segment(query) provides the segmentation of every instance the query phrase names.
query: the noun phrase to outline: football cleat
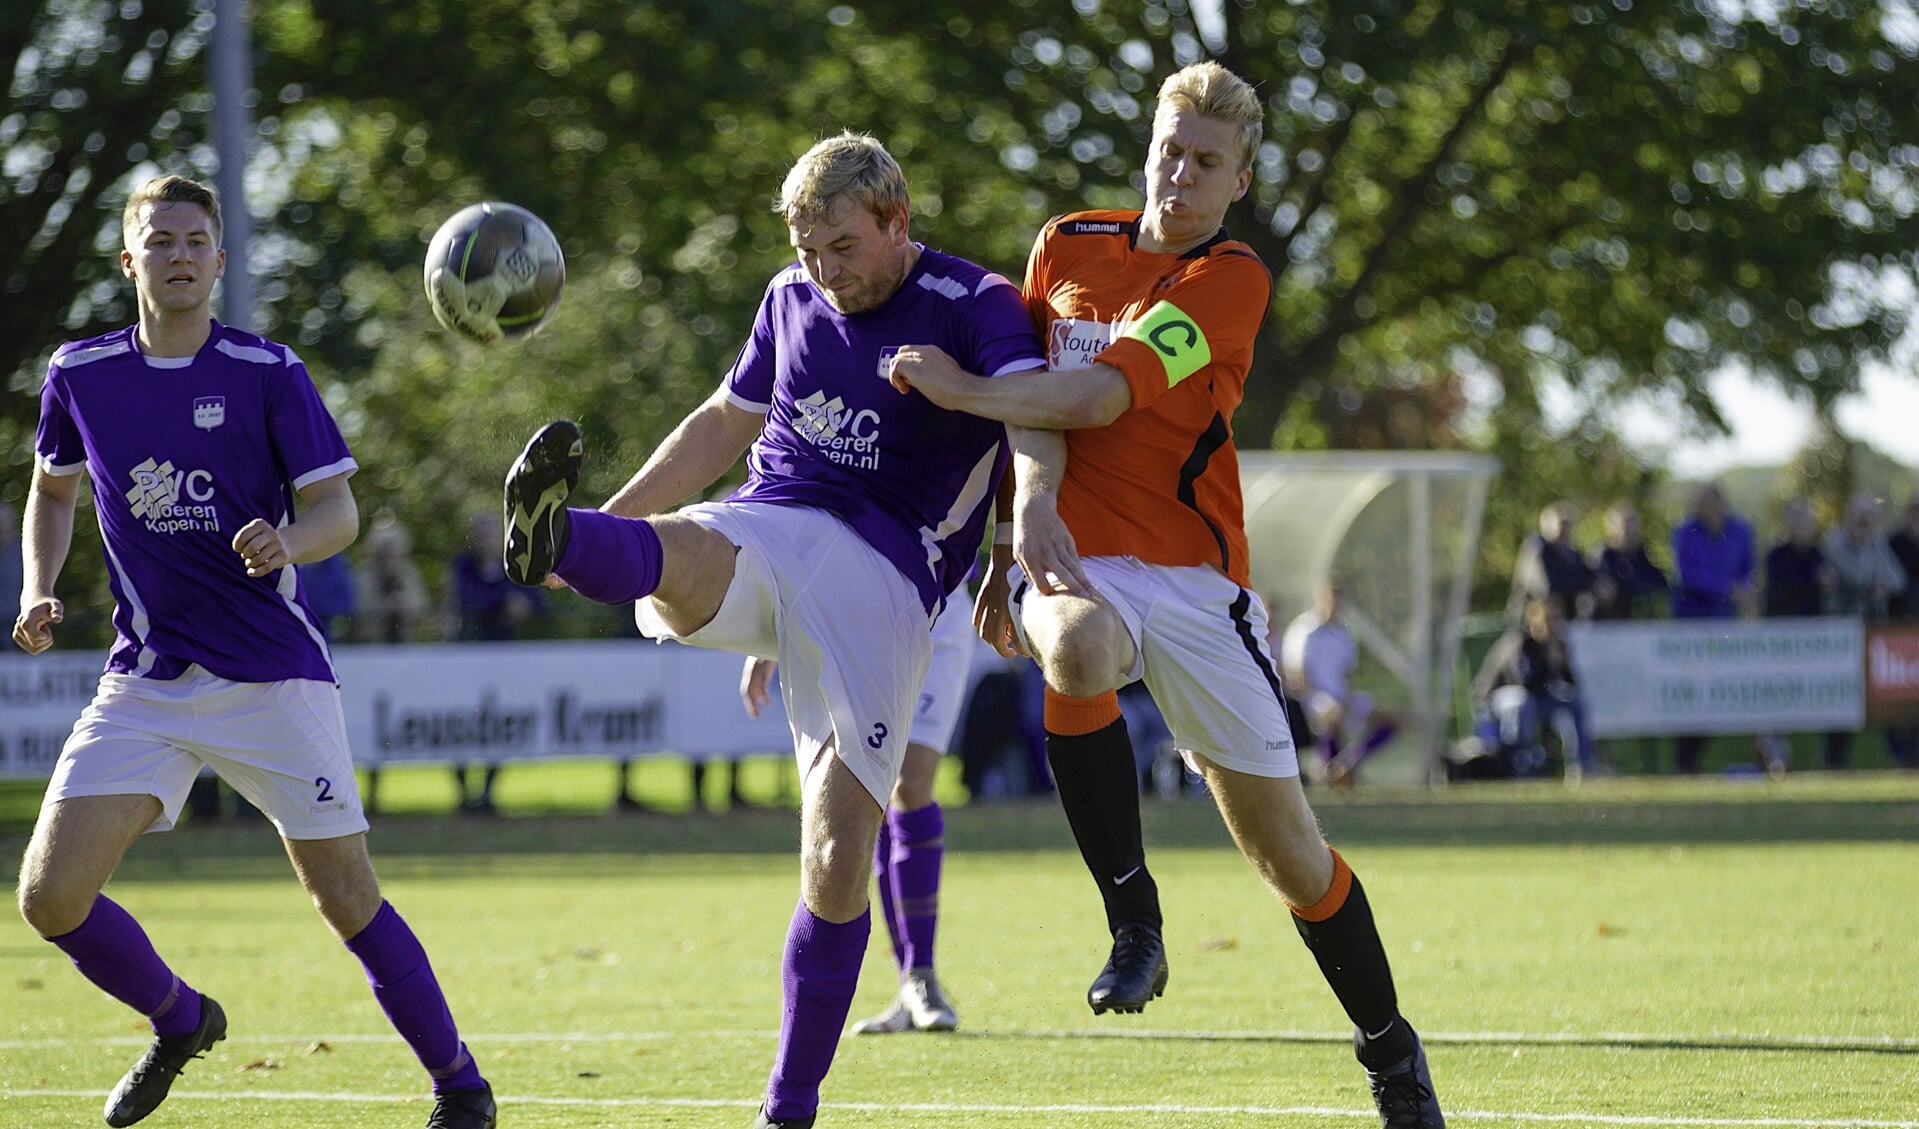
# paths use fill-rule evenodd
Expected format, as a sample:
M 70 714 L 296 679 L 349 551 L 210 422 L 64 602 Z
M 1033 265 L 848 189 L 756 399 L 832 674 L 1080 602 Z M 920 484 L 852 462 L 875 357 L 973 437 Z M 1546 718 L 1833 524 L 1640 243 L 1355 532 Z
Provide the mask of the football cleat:
M 816 1117 L 811 1115 L 801 1118 L 774 1118 L 770 1116 L 763 1105 L 751 1125 L 750 1129 L 812 1129 L 815 1123 Z
M 912 1030 L 914 1025 L 901 996 L 896 996 L 882 1013 L 855 1023 L 851 1030 L 854 1035 L 867 1035 L 900 1033 Z
M 1398 1063 L 1381 1071 L 1367 1070 L 1367 1078 L 1379 1114 L 1381 1129 L 1444 1129 L 1445 1121 L 1436 1097 L 1423 1047 L 1415 1033 L 1412 1054 Z M 1355 1049 L 1363 1050 L 1366 1040 L 1364 1034 L 1355 1031 Z
M 956 1030 L 959 1021 L 956 1012 L 945 997 L 935 974 L 928 969 L 910 971 L 902 982 L 900 998 L 913 1029 L 930 1032 L 944 1032 Z
M 489 1085 L 474 1089 L 452 1089 L 436 1092 L 434 1105 L 424 1129 L 493 1129 L 496 1122 L 496 1104 Z
M 109 1094 L 103 1117 L 109 1126 L 130 1126 L 146 1117 L 165 1100 L 175 1079 L 192 1059 L 204 1056 L 214 1045 L 226 1037 L 227 1023 L 223 1010 L 212 998 L 202 995 L 200 1023 L 192 1033 L 180 1036 L 157 1036 L 146 1052 Z
M 507 577 L 519 586 L 538 586 L 550 575 L 567 542 L 570 526 L 564 503 L 579 480 L 584 451 L 583 434 L 574 422 L 563 420 L 548 424 L 533 436 L 506 476 L 504 491 L 504 564 Z
M 1168 980 L 1169 970 L 1160 933 L 1155 927 L 1142 923 L 1121 925 L 1114 935 L 1114 943 L 1108 961 L 1089 989 L 1087 996 L 1088 1003 L 1097 1015 L 1109 1011 L 1131 1014 L 1142 1012 L 1149 1000 L 1163 995 Z

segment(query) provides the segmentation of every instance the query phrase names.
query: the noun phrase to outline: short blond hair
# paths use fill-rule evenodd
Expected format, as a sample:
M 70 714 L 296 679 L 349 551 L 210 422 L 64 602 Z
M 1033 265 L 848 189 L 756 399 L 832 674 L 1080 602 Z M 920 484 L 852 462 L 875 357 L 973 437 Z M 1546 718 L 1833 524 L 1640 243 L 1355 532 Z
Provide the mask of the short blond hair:
M 219 245 L 222 237 L 222 217 L 217 193 L 213 188 L 198 181 L 180 175 L 165 175 L 150 179 L 135 188 L 128 198 L 122 217 L 123 238 L 138 227 L 141 222 L 139 212 L 143 206 L 160 203 L 192 203 L 204 208 L 211 222 L 215 246 Z
M 848 199 L 873 213 L 883 224 L 907 216 L 909 200 L 903 171 L 881 143 L 870 135 L 848 131 L 818 142 L 795 162 L 785 179 L 774 209 L 789 222 L 820 219 L 841 199 Z
M 1189 65 L 1170 75 L 1159 88 L 1155 118 L 1176 110 L 1238 125 L 1235 147 L 1239 170 L 1250 168 L 1263 136 L 1264 108 L 1250 83 L 1216 62 L 1207 61 Z

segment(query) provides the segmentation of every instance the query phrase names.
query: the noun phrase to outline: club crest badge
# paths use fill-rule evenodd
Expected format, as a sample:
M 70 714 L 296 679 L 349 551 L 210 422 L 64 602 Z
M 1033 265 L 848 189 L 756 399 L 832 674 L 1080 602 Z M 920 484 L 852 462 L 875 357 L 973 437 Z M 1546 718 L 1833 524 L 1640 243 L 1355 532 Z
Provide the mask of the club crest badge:
M 894 344 L 880 347 L 877 365 L 877 375 L 883 381 L 889 381 L 891 376 L 891 368 L 893 360 L 900 348 Z
M 193 422 L 195 427 L 204 430 L 211 430 L 220 426 L 225 422 L 225 402 L 222 396 L 196 398 L 193 402 Z

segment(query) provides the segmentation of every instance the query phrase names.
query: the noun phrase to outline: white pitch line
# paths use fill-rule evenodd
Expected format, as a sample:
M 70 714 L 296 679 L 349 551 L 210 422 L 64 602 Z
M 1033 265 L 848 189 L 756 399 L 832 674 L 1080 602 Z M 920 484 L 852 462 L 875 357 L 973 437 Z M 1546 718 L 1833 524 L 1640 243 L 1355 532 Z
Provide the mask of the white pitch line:
M 1236 1106 L 1232 1105 L 1043 1103 L 916 1103 L 832 1102 L 822 1104 L 822 1111 L 915 1112 L 961 1114 L 1181 1114 L 1211 1116 L 1238 1115 L 1259 1117 L 1326 1116 L 1371 1120 L 1380 1115 L 1373 1110 L 1309 1106 Z M 1919 1122 L 1858 1119 L 1744 1118 L 1466 1110 L 1447 1112 L 1448 1121 L 1527 1124 L 1571 1123 L 1647 1127 L 1692 1127 L 1696 1129 L 1919 1129 Z M 502 1096 L 500 1105 L 614 1108 L 745 1108 L 757 1105 L 757 1100 L 697 1098 L 603 1098 Z M 425 1101 L 421 1095 L 300 1092 L 194 1092 L 176 1089 L 168 1100 L 362 1103 L 396 1104 Z M 100 1091 L 56 1089 L 0 1089 L 0 1096 L 11 1098 L 101 1098 Z
M 1773 1035 L 1730 1032 L 1617 1032 L 1421 1031 L 1421 1040 L 1430 1045 L 1638 1046 L 1683 1048 L 1690 1045 L 1729 1050 L 1837 1050 L 1919 1052 L 1919 1038 L 1888 1036 Z M 1023 1030 L 966 1029 L 960 1037 L 1042 1040 L 1116 1039 L 1144 1041 L 1350 1043 L 1351 1033 L 1306 1030 L 1223 1031 L 1122 1028 Z M 593 1044 L 695 1039 L 752 1040 L 776 1038 L 775 1029 L 690 1031 L 477 1033 L 462 1035 L 470 1043 L 574 1043 Z M 236 1031 L 228 1041 L 248 1043 L 383 1043 L 400 1041 L 395 1033 L 311 1034 L 250 1034 Z M 0 1051 L 67 1046 L 146 1046 L 152 1036 L 119 1036 L 115 1037 L 16 1039 L 0 1040 Z

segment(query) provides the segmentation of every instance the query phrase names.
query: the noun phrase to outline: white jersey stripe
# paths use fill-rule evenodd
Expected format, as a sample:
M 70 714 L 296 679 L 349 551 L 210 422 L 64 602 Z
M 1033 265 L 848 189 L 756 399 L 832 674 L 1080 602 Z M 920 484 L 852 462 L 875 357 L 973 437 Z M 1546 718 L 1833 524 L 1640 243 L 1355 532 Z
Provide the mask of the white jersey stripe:
M 152 668 L 156 655 L 147 642 L 151 626 L 146 606 L 126 569 L 113 549 L 111 540 L 105 537 L 103 529 L 103 545 L 111 568 L 119 579 L 124 598 L 131 613 L 129 628 L 132 634 L 132 641 L 140 648 L 140 657 L 132 672 L 136 676 L 145 677 Z

